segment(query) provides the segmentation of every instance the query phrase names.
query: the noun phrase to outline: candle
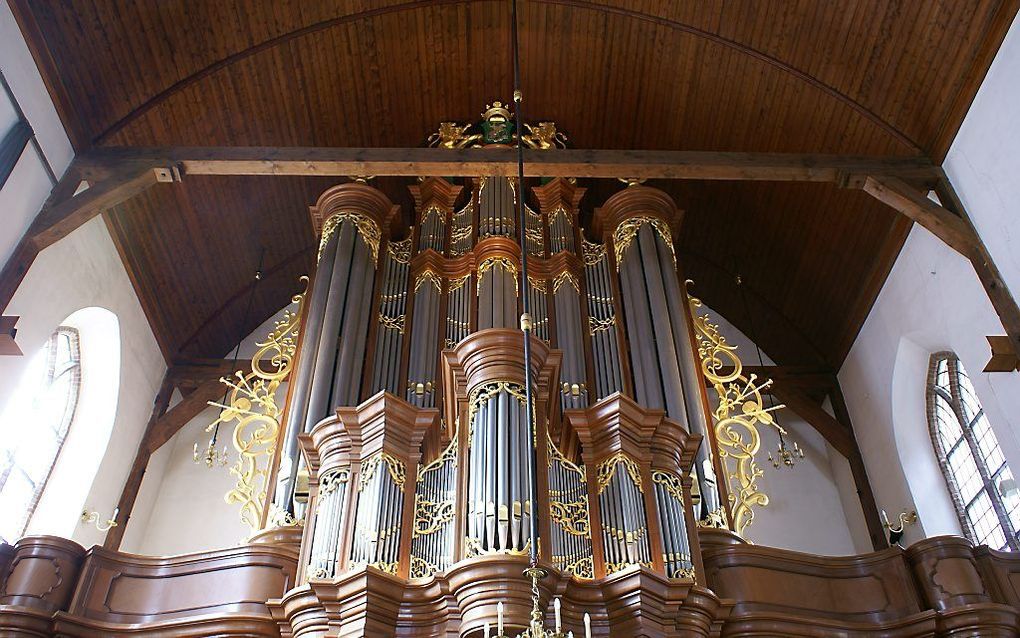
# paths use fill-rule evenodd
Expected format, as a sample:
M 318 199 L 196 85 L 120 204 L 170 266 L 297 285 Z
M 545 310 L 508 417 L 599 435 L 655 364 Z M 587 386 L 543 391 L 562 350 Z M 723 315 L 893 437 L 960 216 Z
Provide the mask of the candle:
M 585 613 L 583 619 L 585 631 L 585 638 L 592 638 L 591 629 L 591 621 L 589 613 Z
M 561 632 L 561 603 L 559 598 L 555 598 L 553 602 L 554 602 L 554 608 L 555 630 L 557 633 Z
M 499 602 L 497 605 L 497 635 L 501 638 L 504 636 L 503 629 L 504 629 L 503 620 L 503 603 Z
M 485 624 L 484 622 L 484 638 L 490 638 L 490 625 L 487 621 Z

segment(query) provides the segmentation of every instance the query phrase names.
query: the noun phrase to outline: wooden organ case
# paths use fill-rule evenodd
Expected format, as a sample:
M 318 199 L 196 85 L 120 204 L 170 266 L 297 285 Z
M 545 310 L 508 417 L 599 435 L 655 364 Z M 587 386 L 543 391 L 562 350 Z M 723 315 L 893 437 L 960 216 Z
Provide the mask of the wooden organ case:
M 489 176 L 466 181 L 466 187 L 432 176 L 411 187 L 416 219 L 409 238 L 392 240 L 388 229 L 396 209 L 381 192 L 360 181 L 326 190 L 311 212 L 320 239 L 319 266 L 310 287 L 286 427 L 285 455 L 303 450 L 311 485 L 296 587 L 274 607 L 288 633 L 312 635 L 329 627 L 343 635 L 477 636 L 486 621 L 495 627 L 497 602 L 505 602 L 507 627 L 525 628 L 530 610 L 530 587 L 525 576 L 530 516 L 539 519 L 539 555 L 553 575 L 542 582 L 544 601 L 560 595 L 566 624 L 581 634 L 581 614 L 590 612 L 596 633 L 648 626 L 664 637 L 686 622 L 708 630 L 712 615 L 695 531 L 701 508 L 718 508 L 710 457 L 700 443 L 707 430 L 686 303 L 672 242 L 681 215 L 669 197 L 655 189 L 631 184 L 597 211 L 596 242 L 583 236 L 577 209 L 585 190 L 562 178 L 535 187 L 525 229 L 517 228 L 514 212 L 520 188 L 515 179 Z M 529 441 L 525 410 L 523 337 L 518 325 L 523 294 L 530 294 L 536 441 Z M 275 505 L 301 515 L 292 490 L 300 462 L 294 455 L 284 463 L 293 476 L 279 476 Z M 538 461 L 539 502 L 527 500 L 532 444 Z M 524 233 L 530 274 L 526 293 L 520 289 L 520 233 Z M 699 482 L 700 504 L 692 501 L 692 482 Z

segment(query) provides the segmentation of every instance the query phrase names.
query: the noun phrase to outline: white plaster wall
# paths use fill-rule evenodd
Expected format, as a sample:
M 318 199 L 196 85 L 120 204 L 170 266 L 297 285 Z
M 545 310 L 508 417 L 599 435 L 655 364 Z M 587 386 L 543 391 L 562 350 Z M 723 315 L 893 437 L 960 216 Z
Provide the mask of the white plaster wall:
M 227 446 L 229 465 L 210 468 L 193 462 L 193 449 L 196 442 L 203 452 L 211 435 L 204 430 L 217 417 L 217 409 L 209 408 L 190 421 L 150 459 L 122 545 L 124 551 L 149 555 L 169 555 L 217 549 L 234 546 L 250 535 L 250 529 L 239 521 L 240 509 L 237 503 L 228 504 L 223 496 L 235 486 L 236 479 L 228 470 L 238 457 L 231 444 L 232 425 L 221 426 L 217 449 Z M 287 308 L 283 308 L 268 319 L 241 342 L 238 354 L 238 368 L 246 371 L 256 350 L 255 342 L 264 340 Z M 277 399 L 282 407 L 288 386 L 284 382 L 277 391 Z M 233 349 L 226 357 L 233 357 Z
M 79 309 L 94 306 L 105 308 L 116 315 L 119 323 L 121 358 L 118 395 L 109 444 L 98 459 L 98 470 L 83 502 L 68 495 L 64 510 L 68 519 L 60 524 L 43 528 L 31 525 L 32 532 L 66 534 L 71 530 L 71 538 L 87 546 L 102 541 L 105 534 L 75 522 L 84 506 L 108 516 L 116 505 L 150 414 L 153 400 L 165 370 L 165 364 L 119 256 L 101 218 L 95 218 L 40 254 L 13 298 L 7 312 L 20 316 L 18 342 L 25 352 L 36 352 L 56 327 L 66 318 Z M 27 357 L 0 357 L 0 406 L 6 405 L 27 361 Z
M 927 435 L 924 388 L 929 354 L 942 349 L 956 351 L 968 372 L 1013 471 L 1020 469 L 1017 416 L 1020 412 L 1020 375 L 1014 373 L 985 374 L 981 372 L 990 355 L 985 336 L 1005 333 L 970 264 L 922 228 L 914 226 L 839 375 L 879 506 L 893 516 L 902 509 L 917 509 L 921 524 L 908 528 L 904 542 L 911 543 L 927 535 L 959 533 L 959 526 Z M 1020 118 L 1015 117 L 1020 98 L 1020 22 L 1015 21 L 988 74 L 943 165 L 1015 297 L 1020 293 L 1020 260 L 1015 239 L 1020 229 L 1016 214 L 1020 195 Z
M 781 425 L 790 432 L 789 447 L 795 439 L 805 452 L 805 458 L 797 461 L 793 468 L 784 467 L 776 468 L 767 460 L 768 453 L 777 450 L 779 443 L 778 432 L 773 428 L 760 426 L 761 442 L 758 462 L 764 473 L 757 483 L 771 501 L 765 508 L 757 508 L 753 524 L 745 531 L 746 538 L 757 544 L 825 555 L 846 555 L 871 551 L 871 546 L 852 478 L 845 460 L 828 446 L 823 437 L 812 427 L 788 409 L 778 410 L 778 418 Z M 738 354 L 745 365 L 759 365 L 758 355 L 754 343 L 719 314 L 707 307 L 703 310 L 709 314 L 729 343 L 736 345 Z M 762 364 L 773 365 L 772 361 L 762 352 Z M 771 405 L 766 396 L 765 406 Z
M 198 441 L 202 452 L 209 436 L 203 429 L 217 417 L 217 409 L 208 408 L 191 421 L 160 449 L 161 457 L 150 462 L 144 481 L 150 483 L 159 477 L 148 518 L 144 520 L 133 515 L 127 530 L 133 533 L 133 545 L 123 544 L 124 551 L 150 555 L 171 555 L 236 546 L 250 534 L 248 527 L 239 521 L 239 505 L 225 503 L 224 496 L 235 484 L 235 478 L 228 473 L 228 467 L 216 466 L 210 468 L 193 462 L 193 446 Z M 229 445 L 229 432 L 222 428 L 218 448 Z M 236 459 L 236 455 L 230 454 L 230 463 Z

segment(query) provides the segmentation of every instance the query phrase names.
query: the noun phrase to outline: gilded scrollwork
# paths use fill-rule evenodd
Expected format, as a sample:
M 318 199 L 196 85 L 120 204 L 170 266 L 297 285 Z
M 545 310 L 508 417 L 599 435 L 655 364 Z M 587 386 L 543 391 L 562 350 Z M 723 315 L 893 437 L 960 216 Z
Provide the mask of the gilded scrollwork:
M 477 268 L 478 284 L 477 289 L 480 296 L 482 288 L 482 282 L 484 278 L 484 274 L 490 270 L 495 266 L 499 266 L 503 270 L 512 274 L 515 290 L 515 295 L 519 294 L 518 271 L 516 264 L 508 257 L 497 256 L 495 257 L 488 257 L 480 262 Z
M 388 247 L 390 258 L 397 263 L 406 264 L 410 264 L 411 242 L 411 238 L 409 237 L 399 241 L 393 241 L 389 242 Z
M 563 568 L 564 572 L 574 575 L 577 579 L 590 580 L 594 579 L 594 561 L 592 555 L 580 557 L 573 561 L 564 564 Z
M 582 238 L 582 253 L 585 266 L 594 266 L 601 262 L 605 257 L 607 253 L 606 245 L 590 242 Z
M 610 315 L 604 318 L 593 317 L 595 316 L 589 317 L 590 325 L 590 335 L 594 336 L 599 332 L 609 330 L 615 327 L 616 323 L 616 319 L 615 315 Z
M 684 503 L 681 478 L 672 473 L 660 470 L 653 470 L 652 475 L 652 479 L 653 483 L 661 485 L 671 497 L 681 503 Z
M 431 284 L 436 290 L 437 294 L 442 293 L 442 278 L 430 268 L 427 268 L 417 275 L 413 288 L 414 292 L 417 293 L 420 287 L 427 282 Z
M 447 523 L 453 520 L 455 511 L 455 504 L 453 498 L 437 502 L 426 499 L 421 494 L 415 494 L 415 514 L 413 532 L 413 536 L 421 536 L 433 534 L 438 531 Z
M 287 310 L 264 341 L 256 343 L 258 349 L 252 357 L 250 373 L 236 372 L 233 378 L 220 378 L 229 389 L 226 403 L 209 402 L 220 409 L 217 419 L 205 429 L 210 432 L 220 424 L 228 424 L 236 421 L 232 435 L 233 446 L 238 455 L 238 460 L 229 470 L 237 479 L 236 486 L 225 494 L 226 503 L 240 504 L 241 520 L 249 526 L 254 533 L 262 524 L 272 460 L 275 455 L 280 433 L 280 408 L 276 400 L 277 389 L 290 373 L 297 346 L 297 339 L 303 309 L 304 291 L 291 299 L 298 307 L 294 310 Z M 307 276 L 301 279 L 307 285 Z
M 533 289 L 544 294 L 548 292 L 547 285 L 547 280 L 535 278 L 529 275 L 528 278 L 529 286 Z
M 474 417 L 481 405 L 501 392 L 506 392 L 515 398 L 522 404 L 526 402 L 526 397 L 523 385 L 510 381 L 493 381 L 478 385 L 471 392 L 469 398 L 469 423 L 474 423 Z
M 341 211 L 333 214 L 323 223 L 317 259 L 321 259 L 322 254 L 331 237 L 339 228 L 343 222 L 350 221 L 354 223 L 359 234 L 371 252 L 373 264 L 377 264 L 381 237 L 381 233 L 379 227 L 374 220 L 360 213 L 352 211 Z
M 550 516 L 552 521 L 557 524 L 567 533 L 576 536 L 590 537 L 589 516 L 589 505 L 587 495 L 583 495 L 577 502 L 563 502 L 550 498 Z
M 394 484 L 403 492 L 406 479 L 406 468 L 404 463 L 385 452 L 381 451 L 373 455 L 363 463 L 361 476 L 359 484 L 359 491 L 363 491 L 374 476 L 380 464 L 384 464 Z
M 381 326 L 387 329 L 396 331 L 400 334 L 404 334 L 405 315 L 403 314 L 393 317 L 389 316 L 379 312 L 378 319 Z
M 555 276 L 553 280 L 553 289 L 554 295 L 564 284 L 568 284 L 580 295 L 580 288 L 578 279 L 572 272 L 565 270 Z
M 676 264 L 676 256 L 670 228 L 664 221 L 656 217 L 646 216 L 635 216 L 625 220 L 618 225 L 613 234 L 613 241 L 617 270 L 619 270 L 626 252 L 643 226 L 650 225 L 658 234 L 671 253 L 674 264 Z
M 548 462 L 550 465 L 554 462 L 558 462 L 564 469 L 577 475 L 578 481 L 582 484 L 586 482 L 586 469 L 583 464 L 578 465 L 568 460 L 554 443 L 549 435 L 547 429 Z
M 702 305 L 699 299 L 689 296 L 702 370 L 717 395 L 717 406 L 713 412 L 714 432 L 720 459 L 723 465 L 729 490 L 730 517 L 734 531 L 741 535 L 754 519 L 754 508 L 767 506 L 769 497 L 758 489 L 757 480 L 764 474 L 754 459 L 761 442 L 758 424 L 776 427 L 781 431 L 771 412 L 784 406 L 764 407 L 761 392 L 770 386 L 771 379 L 759 384 L 756 374 L 745 376 L 735 345 L 729 344 L 706 313 L 699 314 Z
M 632 482 L 639 491 L 643 492 L 643 488 L 639 465 L 624 452 L 618 452 L 600 462 L 597 467 L 597 472 L 596 476 L 599 495 L 603 492 L 612 480 L 619 466 L 623 465 L 629 475 Z
M 652 562 L 641 562 L 637 563 L 624 561 L 619 562 L 612 562 L 606 563 L 606 571 L 607 575 L 612 574 L 633 566 L 642 566 L 648 568 L 652 567 Z
M 412 555 L 410 558 L 410 578 L 414 579 L 419 578 L 426 578 L 438 571 L 438 567 L 430 563 L 420 556 Z

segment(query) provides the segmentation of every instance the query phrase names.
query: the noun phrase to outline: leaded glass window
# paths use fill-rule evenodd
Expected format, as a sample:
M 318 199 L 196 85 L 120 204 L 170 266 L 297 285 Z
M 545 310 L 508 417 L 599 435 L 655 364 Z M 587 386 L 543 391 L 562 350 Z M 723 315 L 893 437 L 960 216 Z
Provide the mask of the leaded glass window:
M 954 353 L 940 352 L 931 356 L 927 392 L 927 403 L 931 438 L 963 530 L 972 542 L 1001 550 L 1020 550 L 1017 532 L 1020 527 L 1020 495 L 1014 478 L 963 366 Z
M 0 519 L 0 540 L 11 543 L 23 535 L 57 459 L 75 414 L 81 383 L 81 359 L 78 330 L 62 326 L 55 331 L 41 350 L 31 361 L 11 402 L 0 419 L 0 509 L 4 514 Z

